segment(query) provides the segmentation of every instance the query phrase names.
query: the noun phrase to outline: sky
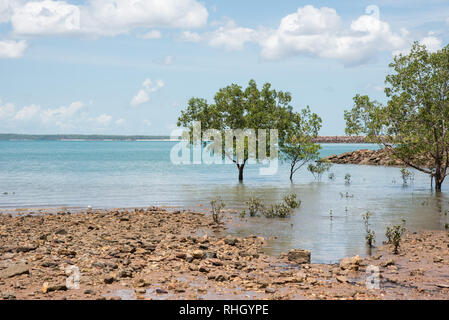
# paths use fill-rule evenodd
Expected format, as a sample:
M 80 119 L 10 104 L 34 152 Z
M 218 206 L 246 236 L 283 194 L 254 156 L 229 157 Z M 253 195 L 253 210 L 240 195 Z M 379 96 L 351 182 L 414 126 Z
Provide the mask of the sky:
M 360 92 L 385 103 L 384 86 L 385 76 L 391 72 L 388 65 L 396 54 L 407 53 L 414 41 L 419 41 L 433 52 L 449 44 L 449 4 L 447 0 L 296 1 L 234 0 L 123 0 L 45 1 L 0 0 L 0 133 L 55 134 L 120 134 L 169 135 L 176 126 L 176 119 L 191 97 L 206 98 L 210 103 L 219 89 L 233 83 L 246 86 L 250 79 L 255 79 L 259 86 L 268 81 L 275 89 L 292 93 L 292 106 L 298 111 L 307 105 L 324 120 L 320 135 L 343 135 L 345 126 L 343 112 L 352 107 L 352 98 Z

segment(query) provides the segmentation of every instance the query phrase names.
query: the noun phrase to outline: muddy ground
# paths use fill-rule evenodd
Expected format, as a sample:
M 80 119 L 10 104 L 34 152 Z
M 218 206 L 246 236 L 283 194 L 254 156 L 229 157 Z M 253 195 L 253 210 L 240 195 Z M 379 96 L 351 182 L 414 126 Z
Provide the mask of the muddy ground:
M 330 265 L 304 263 L 304 255 L 294 260 L 294 255 L 284 254 L 279 257 L 274 257 L 263 254 L 264 239 L 256 235 L 244 238 L 226 236 L 225 225 L 216 226 L 209 215 L 188 211 L 175 211 L 152 207 L 143 209 L 125 210 L 98 210 L 86 212 L 69 213 L 65 210 L 56 214 L 45 212 L 30 214 L 30 210 L 19 215 L 0 214 L 0 299 L 449 299 L 449 235 L 447 231 L 427 231 L 406 234 L 398 255 L 393 255 L 391 246 L 385 245 L 377 249 L 375 255 L 367 258 L 353 257 L 343 259 L 340 264 Z M 76 275 L 80 275 L 78 288 Z

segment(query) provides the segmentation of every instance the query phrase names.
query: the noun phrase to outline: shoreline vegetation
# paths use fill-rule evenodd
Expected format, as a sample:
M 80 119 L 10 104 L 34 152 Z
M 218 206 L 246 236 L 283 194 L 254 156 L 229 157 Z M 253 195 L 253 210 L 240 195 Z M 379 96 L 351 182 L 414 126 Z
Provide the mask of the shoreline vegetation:
M 58 134 L 40 135 L 18 134 L 0 134 L 0 141 L 180 141 L 177 139 L 173 139 L 169 136 L 158 136 L 136 135 L 84 135 L 72 134 L 62 135 Z M 364 136 L 320 136 L 313 139 L 313 142 L 318 143 L 367 143 Z
M 245 237 L 234 237 L 226 234 L 226 226 L 239 217 L 226 210 L 223 223 L 217 225 L 210 215 L 192 211 L 149 207 L 138 209 L 85 210 L 74 213 L 65 210 L 55 213 L 43 212 L 38 215 L 30 215 L 25 211 L 16 215 L 0 214 L 0 298 L 5 299 L 406 299 L 449 299 L 449 285 L 447 275 L 449 271 L 449 235 L 447 231 L 435 231 L 407 232 L 396 255 L 392 253 L 392 245 L 380 245 L 371 257 L 346 257 L 336 264 L 310 264 L 310 251 L 294 249 L 277 257 L 265 255 L 262 249 L 266 240 L 256 235 Z M 366 282 L 374 265 L 378 272 L 379 289 L 367 289 Z M 67 279 L 75 268 L 79 271 L 79 288 L 69 288 Z

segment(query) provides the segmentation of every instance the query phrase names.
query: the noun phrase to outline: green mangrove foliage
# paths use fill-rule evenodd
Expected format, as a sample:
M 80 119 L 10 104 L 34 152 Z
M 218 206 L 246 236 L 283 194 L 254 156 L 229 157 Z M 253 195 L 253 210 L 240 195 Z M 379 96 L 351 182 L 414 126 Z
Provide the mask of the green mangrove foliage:
M 394 254 L 398 254 L 398 250 L 400 246 L 401 239 L 404 234 L 406 231 L 405 225 L 406 221 L 404 219 L 402 224 L 390 226 L 386 228 L 386 232 L 385 234 L 387 238 L 387 243 L 393 245 L 393 252 Z
M 329 171 L 333 164 L 327 161 L 319 160 L 314 163 L 310 163 L 307 168 L 310 173 L 312 173 L 312 174 L 316 180 L 321 180 L 322 175 L 326 172 Z
M 285 218 L 290 216 L 294 209 L 299 207 L 301 205 L 301 201 L 297 199 L 297 195 L 293 193 L 287 195 L 283 198 L 283 202 L 273 204 L 266 206 L 260 199 L 252 197 L 247 201 L 245 202 L 248 207 L 248 211 L 251 217 L 257 216 L 259 212 L 268 218 Z M 241 217 L 244 217 L 246 214 L 246 210 L 241 212 Z
M 310 147 L 308 135 L 316 135 L 321 125 L 321 120 L 307 108 L 301 113 L 294 112 L 290 103 L 292 99 L 291 93 L 273 90 L 270 83 L 265 83 L 259 91 L 255 80 L 250 80 L 246 89 L 234 83 L 219 90 L 214 97 L 214 103 L 209 103 L 206 99 L 198 98 L 192 98 L 188 101 L 188 105 L 178 118 L 177 125 L 188 128 L 192 138 L 194 123 L 200 121 L 202 131 L 213 130 L 218 130 L 221 136 L 222 150 L 226 157 L 236 165 L 239 173 L 238 178 L 242 182 L 244 169 L 249 159 L 262 159 L 256 152 L 250 152 L 248 146 L 250 140 L 247 134 L 244 138 L 244 155 L 238 155 L 235 139 L 233 146 L 226 147 L 225 143 L 226 129 L 236 130 L 241 129 L 245 135 L 249 129 L 255 130 L 256 142 L 255 150 L 259 150 L 259 129 L 267 132 L 271 129 L 278 129 L 278 145 L 280 150 L 290 154 L 290 148 L 298 147 L 298 144 L 304 145 L 297 154 L 298 159 L 302 158 L 304 154 L 313 153 L 316 147 Z M 271 141 L 267 141 L 267 147 Z
M 410 181 L 410 184 L 414 179 L 414 173 L 405 168 L 401 168 L 400 173 L 401 171 L 401 176 L 403 181 L 403 185 L 407 185 Z
M 225 203 L 220 199 L 222 198 L 218 197 L 217 198 L 211 201 L 210 203 L 211 207 L 211 211 L 213 220 L 216 224 L 220 224 L 222 220 L 222 210 L 225 206 Z
M 346 127 L 345 131 L 347 135 L 366 135 L 368 142 L 377 143 L 389 150 L 393 156 L 400 160 L 410 167 L 430 175 L 432 186 L 435 180 L 435 191 L 441 191 L 442 183 L 448 174 L 449 160 L 449 110 L 448 106 L 449 88 L 449 45 L 435 52 L 428 51 L 425 46 L 415 42 L 410 53 L 397 55 L 389 66 L 393 72 L 387 76 L 385 81 L 386 85 L 385 92 L 388 101 L 385 105 L 379 102 L 372 100 L 367 96 L 358 95 L 354 96 L 354 105 L 352 109 L 345 112 Z
M 371 248 L 374 247 L 375 241 L 375 231 L 370 228 L 370 225 L 369 220 L 372 215 L 369 211 L 362 216 L 365 228 L 365 233 L 366 233 L 365 237 L 367 245 Z
M 308 105 L 306 108 L 301 110 L 301 112 L 292 114 L 291 119 L 291 125 L 288 127 L 286 139 L 280 146 L 281 154 L 281 159 L 290 164 L 290 180 L 293 181 L 293 176 L 302 166 L 311 161 L 319 158 L 319 151 L 322 147 L 318 144 L 313 142 L 313 139 L 316 138 L 321 127 L 322 119 L 316 114 L 311 112 Z

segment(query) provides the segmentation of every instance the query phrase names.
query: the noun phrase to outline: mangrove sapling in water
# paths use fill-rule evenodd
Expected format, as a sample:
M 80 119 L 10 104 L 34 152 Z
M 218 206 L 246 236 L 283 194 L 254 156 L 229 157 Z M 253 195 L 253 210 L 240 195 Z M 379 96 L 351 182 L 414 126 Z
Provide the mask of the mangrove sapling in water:
M 318 161 L 316 161 L 315 164 L 311 163 L 308 165 L 307 170 L 312 173 L 312 174 L 316 180 L 321 180 L 322 174 L 327 171 L 329 171 L 332 166 L 331 162 L 320 160 Z
M 220 199 L 222 198 L 218 197 L 217 198 L 213 200 L 210 202 L 211 206 L 211 209 L 213 220 L 216 224 L 220 224 L 222 219 L 222 210 L 225 206 L 225 203 Z
M 252 217 L 256 216 L 259 211 L 262 210 L 263 210 L 264 206 L 261 200 L 257 198 L 253 197 L 246 201 L 249 211 L 249 215 Z
M 283 203 L 276 203 L 278 204 L 273 204 L 266 208 L 264 208 L 263 213 L 266 218 L 286 218 L 290 216 L 293 210 L 290 207 Z
M 286 195 L 283 199 L 285 204 L 291 208 L 293 209 L 298 208 L 301 204 L 301 200 L 297 200 L 297 195 L 293 193 Z
M 334 180 L 335 178 L 335 174 L 333 173 L 329 173 L 328 178 L 330 180 Z
M 406 231 L 405 224 L 405 220 L 402 221 L 404 222 L 400 225 L 394 225 L 390 227 L 387 227 L 386 232 L 387 242 L 388 244 L 392 244 L 394 246 L 394 250 L 393 252 L 394 254 L 398 254 L 398 250 L 400 246 L 401 239 L 404 234 Z
M 347 173 L 346 174 L 344 178 L 345 179 L 345 183 L 349 185 L 351 181 L 351 174 Z
M 375 231 L 370 229 L 370 227 L 369 220 L 372 214 L 368 211 L 363 215 L 364 226 L 365 224 L 366 237 L 365 235 L 366 242 L 370 248 L 374 247 L 375 239 Z
M 414 178 L 414 173 L 410 171 L 405 168 L 401 168 L 400 173 L 401 171 L 401 176 L 403 181 L 403 185 L 407 185 L 409 181 L 410 182 L 413 182 Z

